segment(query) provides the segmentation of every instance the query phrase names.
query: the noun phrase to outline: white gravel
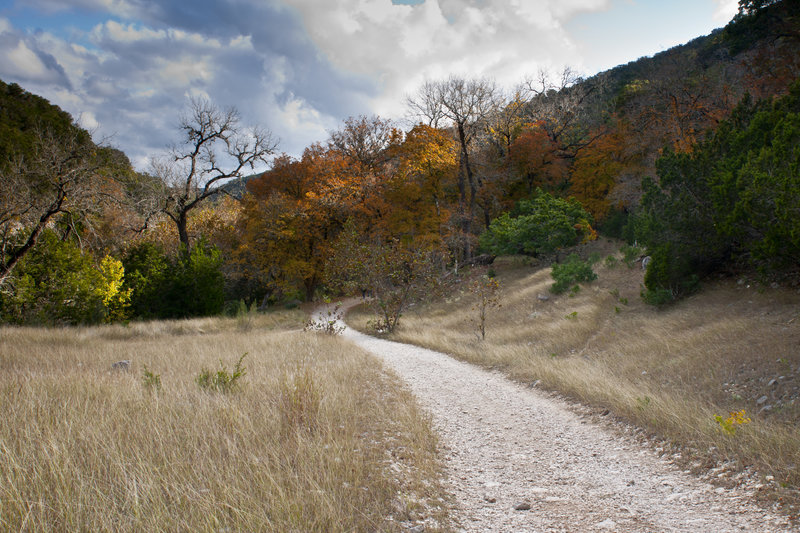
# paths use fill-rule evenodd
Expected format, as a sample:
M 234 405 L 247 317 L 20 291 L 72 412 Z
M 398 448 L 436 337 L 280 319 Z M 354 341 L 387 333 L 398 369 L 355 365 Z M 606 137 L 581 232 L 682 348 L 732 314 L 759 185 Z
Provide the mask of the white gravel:
M 512 382 L 499 375 L 456 360 L 438 352 L 371 337 L 347 328 L 343 336 L 383 359 L 409 385 L 423 407 L 430 412 L 443 447 L 449 477 L 447 481 L 457 506 L 454 513 L 463 531 L 540 532 L 612 531 L 617 532 L 769 532 L 794 531 L 786 518 L 758 507 L 747 490 L 718 488 L 680 470 L 655 454 L 651 449 L 577 415 L 566 404 L 543 393 Z M 530 503 L 530 510 L 514 510 L 518 503 Z

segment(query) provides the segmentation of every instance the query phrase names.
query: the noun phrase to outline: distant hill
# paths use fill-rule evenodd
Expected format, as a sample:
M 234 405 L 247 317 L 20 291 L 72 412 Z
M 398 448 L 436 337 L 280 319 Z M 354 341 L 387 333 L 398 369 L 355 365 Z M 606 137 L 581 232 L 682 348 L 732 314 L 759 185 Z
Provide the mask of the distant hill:
M 618 174 L 611 196 L 614 203 L 624 206 L 637 205 L 641 194 L 640 185 L 642 177 L 655 175 L 655 160 L 666 145 L 679 150 L 686 149 L 725 119 L 745 94 L 760 99 L 785 94 L 792 82 L 800 76 L 800 2 L 792 0 L 755 3 L 759 5 L 768 4 L 747 14 L 738 14 L 726 27 L 649 57 L 644 57 L 587 78 L 582 84 L 603 84 L 603 98 L 595 100 L 590 114 L 597 123 L 611 116 L 627 125 L 626 134 L 634 145 L 636 165 Z
M 27 91 L 15 83 L 7 84 L 0 80 L 0 161 L 6 161 L 15 154 L 24 154 L 29 152 L 33 146 L 39 129 L 48 128 L 57 134 L 65 134 L 72 131 L 78 131 L 88 139 L 90 135 L 75 123 L 70 114 L 43 98 Z

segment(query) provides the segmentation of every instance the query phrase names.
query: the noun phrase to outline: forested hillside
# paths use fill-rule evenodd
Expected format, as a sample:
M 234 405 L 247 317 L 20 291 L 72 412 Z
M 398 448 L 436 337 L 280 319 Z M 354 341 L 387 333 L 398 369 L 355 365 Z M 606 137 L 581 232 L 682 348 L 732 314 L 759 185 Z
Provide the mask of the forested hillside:
M 256 306 L 291 304 L 328 294 L 359 290 L 376 294 L 386 327 L 415 296 L 433 294 L 442 274 L 498 254 L 521 253 L 546 259 L 560 249 L 605 234 L 639 242 L 654 259 L 646 280 L 648 302 L 663 304 L 690 291 L 710 272 L 747 269 L 782 283 L 797 284 L 798 145 L 797 99 L 800 68 L 800 6 L 794 1 L 741 0 L 739 13 L 727 27 L 678 47 L 584 79 L 568 69 L 558 73 L 542 72 L 505 89 L 489 78 L 429 80 L 407 99 L 407 108 L 416 125 L 404 130 L 399 124 L 377 116 L 350 117 L 324 141 L 307 147 L 301 156 L 278 155 L 277 144 L 267 130 L 247 130 L 235 109 L 192 100 L 176 136 L 180 141 L 145 173 L 135 173 L 125 155 L 80 129 L 65 112 L 16 85 L 0 85 L 0 163 L 4 177 L 0 189 L 0 311 L 3 320 L 21 323 L 72 323 L 213 314 Z M 269 161 L 269 170 L 255 176 L 252 172 Z

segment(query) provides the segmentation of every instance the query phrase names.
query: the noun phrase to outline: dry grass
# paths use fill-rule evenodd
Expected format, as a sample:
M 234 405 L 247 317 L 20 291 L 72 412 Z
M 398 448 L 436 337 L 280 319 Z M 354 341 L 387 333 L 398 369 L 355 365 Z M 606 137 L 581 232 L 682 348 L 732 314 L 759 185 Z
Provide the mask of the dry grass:
M 234 319 L 210 319 L 73 329 L 0 328 L 0 531 L 394 531 L 417 519 L 446 524 L 434 435 L 429 422 L 417 408 L 412 396 L 372 357 L 337 338 L 287 329 L 301 327 L 303 316 L 300 311 Z M 218 371 L 221 359 L 229 371 L 244 352 L 246 373 L 236 393 L 203 392 L 195 381 L 202 367 Z M 144 366 L 160 376 L 161 390 L 144 385 Z M 112 362 L 132 359 L 131 372 L 110 371 Z
M 599 280 L 584 286 L 576 295 L 553 296 L 548 289 L 553 282 L 549 270 L 520 266 L 519 261 L 507 259 L 493 266 L 503 286 L 501 297 L 502 307 L 488 317 L 486 340 L 481 342 L 476 334 L 474 302 L 465 279 L 480 272 L 468 273 L 446 300 L 407 313 L 392 338 L 442 351 L 479 365 L 502 370 L 515 379 L 565 394 L 599 410 L 606 410 L 682 447 L 697 469 L 725 460 L 739 468 L 752 464 L 766 480 L 764 491 L 782 498 L 794 507 L 800 485 L 800 400 L 799 396 L 800 378 L 800 296 L 794 291 L 761 288 L 755 283 L 726 280 L 706 284 L 704 291 L 670 308 L 658 310 L 644 304 L 639 297 L 643 274 L 638 263 L 632 270 L 620 262 L 612 268 L 603 261 L 594 266 Z M 737 427 L 735 434 L 726 434 L 714 416 L 744 409 L 753 422 Z M 620 245 L 605 241 L 603 258 Z M 365 315 L 355 315 L 353 325 L 363 327 Z M 539 300 L 538 295 L 548 295 L 548 301 Z

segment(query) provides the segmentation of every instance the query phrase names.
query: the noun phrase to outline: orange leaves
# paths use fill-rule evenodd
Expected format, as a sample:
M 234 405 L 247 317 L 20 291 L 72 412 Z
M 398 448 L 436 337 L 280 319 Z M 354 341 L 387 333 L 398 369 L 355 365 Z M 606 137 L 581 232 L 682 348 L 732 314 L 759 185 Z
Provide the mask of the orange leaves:
M 551 138 L 543 127 L 537 123 L 527 125 L 510 147 L 510 162 L 515 171 L 524 177 L 529 194 L 538 187 L 550 188 L 566 179 L 568 167 L 567 160 L 558 156 L 558 146 L 553 143 Z

